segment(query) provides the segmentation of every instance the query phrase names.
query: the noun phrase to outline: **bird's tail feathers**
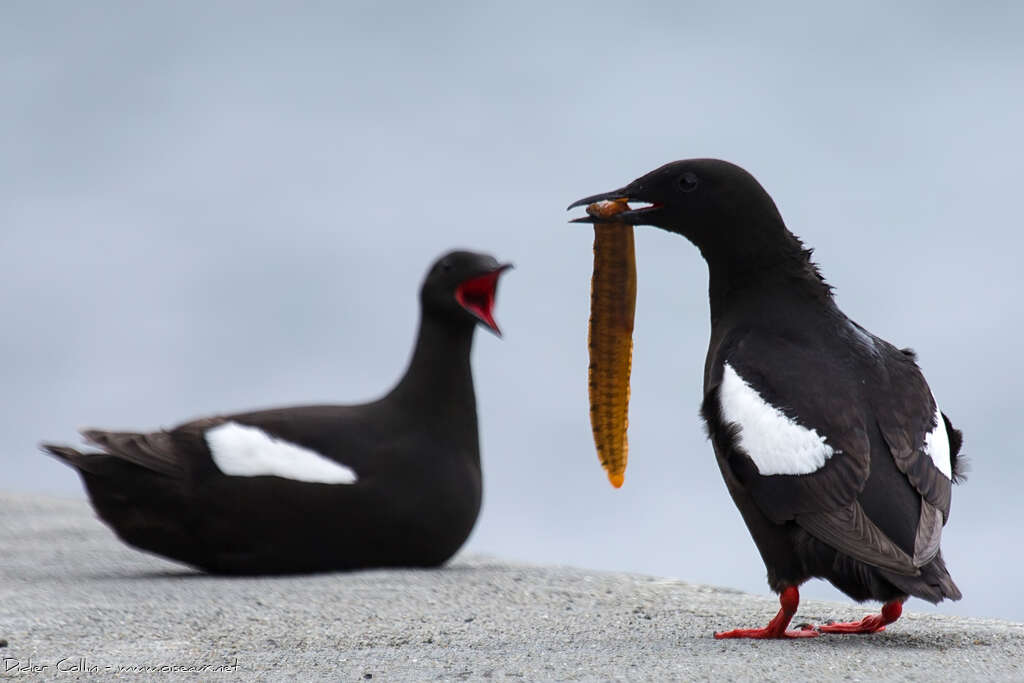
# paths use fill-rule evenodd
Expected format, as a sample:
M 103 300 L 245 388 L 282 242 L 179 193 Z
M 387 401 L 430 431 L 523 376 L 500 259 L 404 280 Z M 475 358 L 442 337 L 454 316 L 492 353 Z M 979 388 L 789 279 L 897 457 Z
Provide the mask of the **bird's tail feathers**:
M 950 575 L 946 567 L 940 551 L 931 562 L 920 568 L 920 574 L 916 576 L 906 576 L 887 571 L 883 569 L 878 570 L 888 581 L 909 595 L 923 599 L 933 603 L 938 603 L 946 599 L 956 601 L 962 599 L 962 594 Z

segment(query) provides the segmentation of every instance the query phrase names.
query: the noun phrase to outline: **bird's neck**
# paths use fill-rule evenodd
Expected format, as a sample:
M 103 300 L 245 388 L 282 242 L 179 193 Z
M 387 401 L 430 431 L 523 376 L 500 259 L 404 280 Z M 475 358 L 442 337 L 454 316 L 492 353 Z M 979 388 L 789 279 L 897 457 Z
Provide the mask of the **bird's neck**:
M 407 414 L 423 420 L 423 425 L 431 429 L 449 430 L 458 425 L 471 425 L 469 437 L 476 443 L 476 406 L 470 361 L 470 356 L 475 325 L 453 325 L 424 313 L 421 318 L 417 339 L 407 370 L 388 397 Z
M 772 300 L 823 307 L 834 306 L 830 287 L 823 279 L 810 257 L 810 250 L 805 249 L 799 239 L 783 227 L 784 235 L 765 243 L 748 242 L 729 245 L 712 253 L 704 252 L 709 268 L 709 296 L 712 325 L 727 311 L 745 305 L 769 306 Z

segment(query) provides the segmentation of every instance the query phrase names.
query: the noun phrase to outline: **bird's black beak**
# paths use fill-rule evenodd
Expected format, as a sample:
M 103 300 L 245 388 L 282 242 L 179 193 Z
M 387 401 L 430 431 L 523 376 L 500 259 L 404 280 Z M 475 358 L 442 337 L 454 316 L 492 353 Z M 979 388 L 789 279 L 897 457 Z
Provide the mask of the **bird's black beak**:
M 652 203 L 650 205 L 633 208 L 609 216 L 589 215 L 570 220 L 571 223 L 623 223 L 635 225 L 649 224 L 650 214 L 662 208 L 660 204 Z M 582 206 L 586 206 L 603 201 L 645 202 L 643 188 L 635 182 L 620 189 L 589 196 L 576 201 L 568 206 L 567 210 Z
M 491 271 L 464 281 L 456 287 L 455 296 L 456 300 L 462 307 L 473 315 L 499 338 L 503 335 L 494 318 L 494 309 L 498 280 L 501 274 L 514 267 L 511 262 L 499 265 Z

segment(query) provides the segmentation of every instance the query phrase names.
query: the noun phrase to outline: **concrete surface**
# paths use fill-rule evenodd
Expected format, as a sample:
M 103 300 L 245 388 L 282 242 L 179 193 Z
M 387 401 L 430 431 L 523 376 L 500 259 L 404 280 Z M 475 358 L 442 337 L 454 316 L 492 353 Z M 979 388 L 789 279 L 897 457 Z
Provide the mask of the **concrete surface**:
M 1024 680 L 1024 624 L 913 613 L 913 600 L 901 620 L 886 632 L 867 636 L 829 636 L 790 642 L 714 641 L 713 630 L 765 624 L 778 607 L 775 599 L 677 581 L 564 567 L 527 566 L 484 557 L 460 557 L 442 571 L 381 571 L 283 578 L 223 578 L 206 576 L 123 546 L 83 502 L 0 493 L 0 645 L 0 679 L 37 680 L 120 677 L 138 680 L 754 680 L 911 680 L 915 681 Z M 860 618 L 869 606 L 812 601 L 802 605 L 796 621 Z

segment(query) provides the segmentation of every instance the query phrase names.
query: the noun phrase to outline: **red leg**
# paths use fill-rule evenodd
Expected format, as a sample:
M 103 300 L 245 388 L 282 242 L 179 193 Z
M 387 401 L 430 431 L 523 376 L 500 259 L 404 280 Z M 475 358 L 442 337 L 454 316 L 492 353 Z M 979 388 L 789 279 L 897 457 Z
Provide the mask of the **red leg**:
M 872 633 L 884 630 L 886 625 L 894 622 L 901 616 L 902 606 L 900 601 L 892 601 L 883 605 L 880 615 L 869 615 L 859 621 L 827 624 L 819 626 L 818 630 L 824 633 L 853 634 Z
M 765 628 L 743 629 L 738 629 L 722 632 L 717 632 L 713 635 L 716 639 L 737 638 L 770 639 L 814 637 L 820 635 L 812 628 L 802 628 L 798 630 L 786 630 L 799 605 L 799 594 L 797 586 L 790 586 L 785 589 L 780 596 L 780 610 Z

